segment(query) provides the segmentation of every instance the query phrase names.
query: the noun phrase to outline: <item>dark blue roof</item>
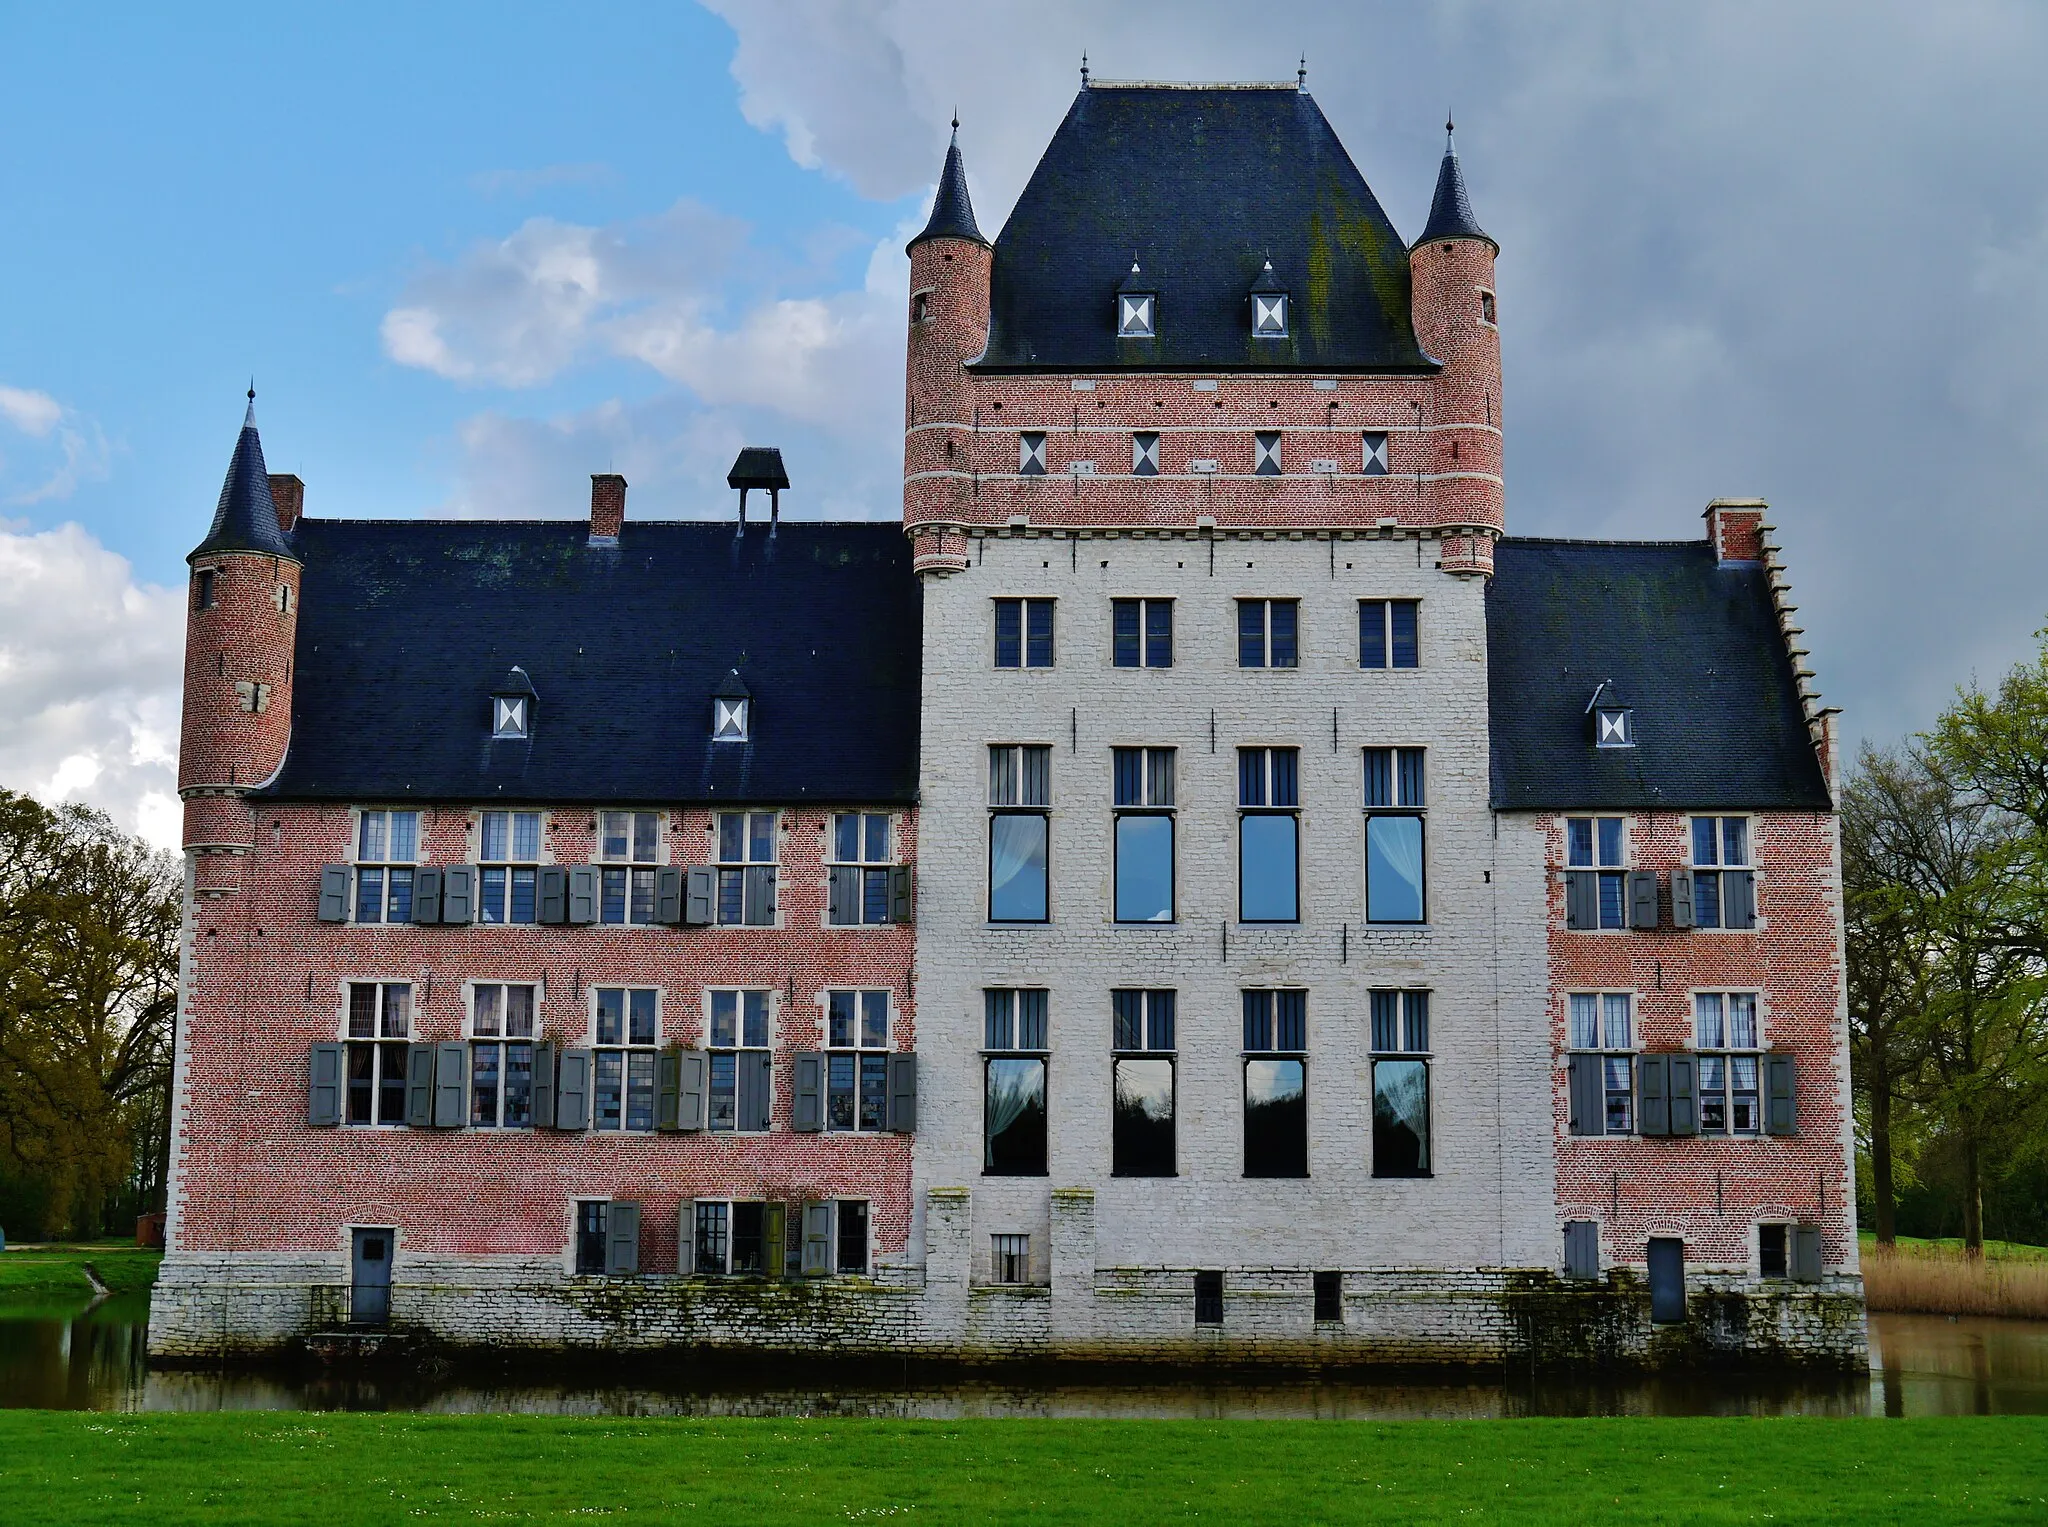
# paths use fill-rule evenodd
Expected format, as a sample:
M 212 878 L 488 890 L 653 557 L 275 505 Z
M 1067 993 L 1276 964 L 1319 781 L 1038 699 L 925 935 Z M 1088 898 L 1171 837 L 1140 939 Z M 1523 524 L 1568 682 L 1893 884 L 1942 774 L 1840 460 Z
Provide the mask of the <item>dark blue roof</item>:
M 188 561 L 203 554 L 226 551 L 250 552 L 298 560 L 293 544 L 280 525 L 254 416 L 253 391 L 207 537 L 188 556 Z
M 301 521 L 296 536 L 304 562 L 290 750 L 269 795 L 299 799 L 692 803 L 911 802 L 918 786 L 921 597 L 903 530 L 895 523 L 782 523 L 773 539 L 758 523 L 737 538 L 730 523 L 626 523 L 616 546 L 590 546 L 584 522 Z M 530 740 L 490 741 L 490 697 L 516 663 L 535 689 Z M 711 742 L 712 695 L 736 669 L 753 697 L 748 743 Z
M 1472 208 L 1462 172 L 1461 163 L 1454 147 L 1447 145 L 1441 164 L 1427 224 L 1416 241 L 1417 245 L 1439 239 L 1470 238 L 1484 241 L 1498 250 L 1498 244 L 1479 226 Z
M 958 123 L 954 122 L 954 138 L 948 149 L 930 217 L 924 229 L 905 246 L 907 250 L 928 239 L 944 237 L 964 239 L 986 246 L 988 242 L 979 229 L 973 213 L 962 159 L 957 140 Z
M 1708 542 L 1614 543 L 1507 539 L 1498 544 L 1487 597 L 1493 802 L 1498 809 L 1748 809 L 1828 810 L 1828 788 L 1809 735 L 1789 653 L 1760 563 L 1720 564 Z M 1586 709 L 1601 681 L 1610 679 L 1634 713 L 1635 748 L 1595 749 Z
M 994 244 L 989 342 L 977 369 L 1325 370 L 1433 371 L 1413 337 L 1408 250 L 1311 96 L 1293 87 L 1093 85 L 1079 92 Z M 1158 295 L 1156 339 L 1120 339 L 1115 332 L 1115 292 L 1135 260 Z M 1249 296 L 1268 258 L 1292 283 L 1288 337 L 1254 339 Z

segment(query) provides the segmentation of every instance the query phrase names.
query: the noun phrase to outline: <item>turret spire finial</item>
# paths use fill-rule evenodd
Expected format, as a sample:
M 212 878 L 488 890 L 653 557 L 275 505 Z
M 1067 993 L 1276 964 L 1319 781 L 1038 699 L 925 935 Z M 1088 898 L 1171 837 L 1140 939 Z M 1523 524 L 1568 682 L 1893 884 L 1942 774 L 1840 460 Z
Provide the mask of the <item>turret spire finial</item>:
M 247 391 L 248 401 L 245 416 L 244 427 L 254 427 L 255 423 L 253 409 L 253 403 L 255 395 L 254 383 L 252 374 Z
M 1450 114 L 1447 110 L 1446 128 L 1447 152 L 1454 152 L 1454 123 Z
M 1301 54 L 1297 74 L 1297 90 L 1305 90 L 1306 82 L 1306 60 L 1305 51 Z
M 953 145 L 957 145 L 957 137 L 960 124 L 957 103 L 953 109 L 951 124 Z
M 1087 53 L 1085 49 L 1081 61 L 1080 74 L 1082 89 L 1089 88 L 1090 72 Z

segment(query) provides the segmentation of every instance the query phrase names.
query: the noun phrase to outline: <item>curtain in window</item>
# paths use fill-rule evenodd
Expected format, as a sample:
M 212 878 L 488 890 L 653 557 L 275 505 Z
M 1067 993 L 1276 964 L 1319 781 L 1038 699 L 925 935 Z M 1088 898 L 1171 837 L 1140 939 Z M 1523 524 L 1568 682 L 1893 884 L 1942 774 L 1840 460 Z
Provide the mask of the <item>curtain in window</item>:
M 1368 920 L 1375 922 L 1421 922 L 1423 918 L 1423 824 L 1419 817 L 1370 817 L 1367 835 Z
M 990 919 L 997 921 L 1044 921 L 1047 915 L 1047 820 L 1037 815 L 998 815 L 991 819 Z

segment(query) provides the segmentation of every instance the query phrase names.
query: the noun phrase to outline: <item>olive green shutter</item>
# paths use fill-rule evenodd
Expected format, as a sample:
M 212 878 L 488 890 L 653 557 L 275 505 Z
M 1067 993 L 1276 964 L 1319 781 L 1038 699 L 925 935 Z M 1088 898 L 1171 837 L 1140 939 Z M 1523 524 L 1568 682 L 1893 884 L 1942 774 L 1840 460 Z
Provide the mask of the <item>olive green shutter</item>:
M 680 925 L 683 920 L 683 900 L 684 872 L 681 866 L 660 866 L 656 874 L 655 922 L 667 926 Z
M 770 1128 L 772 1077 L 772 1059 L 770 1051 L 741 1051 L 736 1058 L 737 1126 L 740 1131 L 765 1132 Z
M 1724 871 L 1722 875 L 1723 899 L 1723 926 L 1732 929 L 1754 929 L 1756 920 L 1754 874 L 1750 871 Z
M 1689 869 L 1677 869 L 1671 875 L 1672 919 L 1674 928 L 1691 930 L 1696 924 L 1696 885 L 1694 872 Z
M 323 866 L 321 874 L 317 920 L 333 923 L 347 922 L 348 916 L 350 867 L 344 864 Z
M 914 1052 L 898 1052 L 889 1054 L 887 1076 L 887 1128 L 900 1133 L 914 1132 L 917 1126 L 917 1058 Z
M 1794 1281 L 1817 1283 L 1822 1277 L 1821 1254 L 1821 1232 L 1818 1226 L 1801 1224 L 1792 1227 L 1792 1249 L 1791 1270 Z
M 1570 930 L 1596 930 L 1599 925 L 1598 877 L 1596 873 L 1572 871 L 1566 873 L 1566 927 Z
M 678 1114 L 677 1128 L 687 1131 L 701 1130 L 705 1127 L 708 1083 L 708 1054 L 700 1050 L 681 1051 L 679 1058 Z
M 702 866 L 687 868 L 685 876 L 684 924 L 690 926 L 707 926 L 714 922 L 716 879 L 713 868 Z
M 593 1051 L 583 1048 L 561 1049 L 556 1058 L 556 1103 L 554 1128 L 565 1131 L 580 1131 L 588 1128 Z
M 802 1211 L 803 1234 L 801 1271 L 804 1277 L 824 1276 L 830 1272 L 830 1241 L 831 1207 L 828 1203 L 804 1203 Z
M 860 924 L 862 914 L 860 889 L 862 872 L 857 866 L 835 865 L 828 868 L 828 917 L 831 924 L 837 926 Z
M 914 869 L 907 865 L 900 865 L 890 869 L 890 921 L 899 924 L 910 924 L 914 919 Z
M 444 868 L 442 874 L 441 920 L 445 924 L 467 925 L 475 920 L 475 893 L 477 870 L 475 866 L 463 865 L 452 865 Z
M 800 1132 L 817 1132 L 822 1131 L 823 1055 L 815 1052 L 800 1052 L 793 1055 L 793 1107 L 791 1129 Z
M 412 921 L 416 924 L 438 924 L 441 920 L 442 870 L 438 867 L 424 866 L 415 870 L 413 884 Z
M 640 1203 L 614 1200 L 608 1205 L 607 1224 L 606 1274 L 610 1276 L 631 1276 L 639 1273 Z
M 595 866 L 579 865 L 568 869 L 568 900 L 567 921 L 571 924 L 593 924 L 598 919 L 598 871 Z
M 411 1043 L 407 1048 L 405 1123 L 415 1129 L 432 1127 L 435 1047 L 432 1043 Z
M 461 1128 L 468 1121 L 468 1089 L 470 1062 L 469 1046 L 463 1041 L 441 1042 L 435 1048 L 436 1053 L 434 1083 L 433 1124 L 436 1128 Z
M 536 1044 L 533 1053 L 532 1102 L 532 1121 L 534 1128 L 553 1128 L 555 1117 L 555 1063 L 556 1047 L 549 1044 Z
M 1645 1136 L 1664 1136 L 1671 1133 L 1668 1087 L 1668 1056 L 1664 1054 L 1643 1054 L 1638 1061 L 1639 1094 L 1638 1113 L 1639 1132 Z
M 567 920 L 567 868 L 559 865 L 542 865 L 538 872 L 537 919 L 541 924 L 564 924 Z
M 762 1233 L 763 1245 L 763 1265 L 767 1278 L 779 1280 L 786 1276 L 786 1206 L 780 1203 L 766 1203 L 763 1207 Z
M 1568 1130 L 1572 1135 L 1604 1135 L 1604 1096 L 1602 1072 L 1603 1057 L 1593 1054 L 1575 1053 L 1568 1057 Z
M 1669 1131 L 1672 1136 L 1693 1136 L 1699 1132 L 1697 1057 L 1691 1053 L 1675 1052 L 1668 1057 Z
M 1778 1136 L 1796 1135 L 1796 1060 L 1791 1053 L 1775 1052 L 1766 1056 L 1764 1061 L 1766 1082 L 1765 1129 L 1767 1134 Z
M 679 1088 L 680 1082 L 680 1052 L 672 1047 L 663 1051 L 658 1059 L 655 1125 L 659 1132 L 672 1132 L 678 1129 Z
M 1655 930 L 1659 923 L 1658 881 L 1655 872 L 1643 871 L 1629 872 L 1627 879 L 1630 907 L 1630 927 L 1639 930 Z
M 345 1048 L 339 1043 L 322 1043 L 311 1046 L 309 1057 L 309 1088 L 308 1123 L 312 1126 L 338 1126 L 341 1121 L 341 1091 Z

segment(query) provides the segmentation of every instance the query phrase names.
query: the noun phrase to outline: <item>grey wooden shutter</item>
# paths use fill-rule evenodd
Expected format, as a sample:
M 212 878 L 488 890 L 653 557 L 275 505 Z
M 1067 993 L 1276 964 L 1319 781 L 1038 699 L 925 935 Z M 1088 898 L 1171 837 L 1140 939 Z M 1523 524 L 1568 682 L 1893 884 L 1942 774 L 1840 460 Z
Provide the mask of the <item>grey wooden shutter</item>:
M 774 865 L 748 866 L 745 871 L 744 922 L 753 926 L 773 926 L 776 918 L 776 878 Z
M 614 1200 L 608 1205 L 607 1226 L 606 1275 L 611 1276 L 633 1276 L 639 1273 L 640 1203 Z
M 1793 1227 L 1792 1276 L 1796 1282 L 1818 1283 L 1822 1277 L 1821 1256 L 1821 1233 L 1818 1226 L 1801 1224 Z
M 685 1199 L 680 1206 L 677 1239 L 677 1273 L 685 1276 L 692 1275 L 694 1268 L 696 1204 L 693 1200 Z
M 1566 927 L 1570 930 L 1595 930 L 1599 925 L 1598 877 L 1595 872 L 1566 872 Z
M 678 1108 L 677 1127 L 685 1131 L 697 1131 L 705 1128 L 708 1075 L 708 1055 L 703 1050 L 680 1051 L 679 1060 Z
M 678 1129 L 678 1118 L 680 1083 L 680 1051 L 672 1047 L 663 1051 L 658 1059 L 655 1128 L 662 1132 L 672 1132 Z
M 1668 1059 L 1669 1121 L 1671 1135 L 1676 1136 L 1691 1136 L 1698 1134 L 1698 1106 L 1697 1057 L 1690 1053 L 1673 1052 Z
M 466 925 L 474 921 L 477 867 L 466 865 L 446 866 L 442 872 L 441 920 L 445 924 Z
M 1631 912 L 1630 927 L 1639 930 L 1655 930 L 1659 925 L 1658 880 L 1655 872 L 1633 871 L 1628 874 L 1627 880 Z
M 1673 927 L 1680 929 L 1690 929 L 1696 925 L 1695 900 L 1695 875 L 1691 869 L 1677 869 L 1671 875 L 1672 915 Z
M 1639 1133 L 1645 1136 L 1664 1136 L 1671 1133 L 1668 1087 L 1668 1057 L 1663 1054 L 1643 1054 L 1638 1059 L 1638 1117 Z
M 655 921 L 660 925 L 675 926 L 683 922 L 683 868 L 678 866 L 660 866 L 656 874 Z
M 835 865 L 828 868 L 828 917 L 831 924 L 837 926 L 857 924 L 861 922 L 861 870 L 855 866 Z
M 737 1058 L 737 1100 L 738 1128 L 743 1131 L 766 1132 L 770 1127 L 772 1084 L 772 1057 L 769 1051 L 744 1051 Z
M 580 1131 L 588 1128 L 593 1052 L 586 1048 L 568 1048 L 560 1051 L 556 1061 L 556 1103 L 554 1128 L 565 1131 Z
M 407 1048 L 405 1123 L 410 1127 L 427 1128 L 432 1127 L 435 1047 L 432 1043 L 412 1043 Z
M 339 1043 L 313 1044 L 309 1053 L 309 1085 L 308 1124 L 312 1126 L 338 1126 L 341 1121 L 341 1091 L 345 1048 Z
M 555 1060 L 557 1047 L 550 1044 L 539 1044 L 534 1047 L 532 1090 L 532 1124 L 539 1129 L 553 1128 L 555 1120 Z
M 1568 1221 L 1564 1227 L 1565 1275 L 1577 1279 L 1597 1278 L 1599 1271 L 1598 1225 L 1592 1221 Z
M 685 875 L 685 895 L 683 921 L 687 926 L 708 926 L 714 921 L 716 880 L 714 871 L 711 867 L 697 866 L 687 868 Z
M 1765 1056 L 1766 1101 L 1764 1122 L 1766 1134 L 1780 1136 L 1796 1135 L 1796 1059 L 1791 1053 L 1777 1052 Z
M 793 1055 L 793 1108 L 791 1129 L 800 1132 L 818 1132 L 822 1130 L 823 1055 L 815 1052 L 800 1052 Z
M 468 1122 L 468 1090 L 470 1063 L 469 1045 L 461 1041 L 439 1043 L 435 1048 L 433 1124 L 436 1128 L 461 1128 Z
M 348 916 L 350 866 L 344 864 L 322 866 L 318 907 L 318 921 L 334 923 L 347 922 Z
M 593 865 L 571 866 L 568 870 L 568 900 L 567 921 L 571 924 L 593 924 L 598 919 L 598 870 Z
M 442 869 L 438 867 L 420 867 L 414 871 L 412 911 L 412 921 L 416 924 L 438 924 L 441 920 Z
M 824 1276 L 830 1272 L 830 1247 L 831 1207 L 829 1203 L 814 1202 L 803 1204 L 802 1227 L 803 1233 L 801 1270 L 804 1277 Z
M 1604 1135 L 1604 1097 L 1601 1056 L 1579 1053 L 1568 1057 L 1568 1130 L 1572 1135 Z
M 890 921 L 899 924 L 910 924 L 914 919 L 914 869 L 907 865 L 899 865 L 890 869 Z
M 901 1133 L 914 1132 L 917 1126 L 917 1058 L 914 1052 L 891 1053 L 888 1058 L 888 1077 L 887 1125 L 889 1129 Z
M 537 920 L 544 924 L 564 924 L 567 920 L 567 870 L 563 865 L 544 865 L 539 868 Z
M 1723 926 L 1732 929 L 1754 929 L 1756 917 L 1754 876 L 1752 871 L 1724 871 L 1722 875 L 1723 903 Z

